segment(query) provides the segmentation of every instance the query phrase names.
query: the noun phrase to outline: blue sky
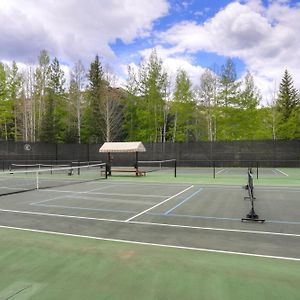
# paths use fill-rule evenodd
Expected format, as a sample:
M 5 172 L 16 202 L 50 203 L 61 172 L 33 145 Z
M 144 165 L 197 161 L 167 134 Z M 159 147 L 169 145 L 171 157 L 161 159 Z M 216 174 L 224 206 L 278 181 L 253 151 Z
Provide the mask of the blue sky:
M 168 2 L 169 4 L 169 10 L 168 14 L 154 21 L 152 30 L 153 34 L 164 31 L 181 22 L 188 21 L 193 21 L 200 24 L 211 18 L 219 11 L 231 2 L 227 0 L 204 0 L 200 1 L 194 0 L 185 1 L 173 0 Z M 137 53 L 146 48 L 152 48 L 156 46 L 155 35 L 147 38 L 142 37 L 134 39 L 130 44 L 124 42 L 120 39 L 118 39 L 114 42 L 109 44 L 112 49 L 118 58 L 122 57 L 125 62 L 138 64 L 142 57 Z M 225 64 L 228 57 L 223 55 L 219 55 L 213 52 L 201 51 L 193 55 L 193 61 L 194 63 L 203 67 L 212 69 L 218 66 Z M 236 66 L 238 76 L 241 76 L 245 70 L 245 66 L 242 60 L 236 57 L 232 57 Z M 166 42 L 165 47 L 170 47 Z
M 229 57 L 234 60 L 239 80 L 244 77 L 246 70 L 250 70 L 264 98 L 265 103 L 270 102 L 275 88 L 281 80 L 284 70 L 288 69 L 293 76 L 296 87 L 300 89 L 300 1 L 276 0 L 269 1 L 255 0 L 227 1 L 223 0 L 117 0 L 113 1 L 101 0 L 27 0 L 25 6 L 23 0 L 0 0 L 0 60 L 9 64 L 13 59 L 20 65 L 35 64 L 40 51 L 45 48 L 52 57 L 56 56 L 64 66 L 64 70 L 68 73 L 76 61 L 81 60 L 87 68 L 98 52 L 105 64 L 109 64 L 117 75 L 120 83 L 126 81 L 126 71 L 128 64 L 136 68 L 142 59 L 146 59 L 152 49 L 156 48 L 158 55 L 162 60 L 165 68 L 173 78 L 178 68 L 185 69 L 196 86 L 201 76 L 205 69 L 224 64 Z

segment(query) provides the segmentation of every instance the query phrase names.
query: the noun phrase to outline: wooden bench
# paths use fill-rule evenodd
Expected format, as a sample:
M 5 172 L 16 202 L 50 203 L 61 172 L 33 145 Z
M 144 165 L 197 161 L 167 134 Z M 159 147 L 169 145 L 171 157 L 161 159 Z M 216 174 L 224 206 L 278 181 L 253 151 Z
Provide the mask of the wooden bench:
M 136 176 L 146 176 L 146 171 L 135 169 L 136 168 L 131 169 L 127 168 L 114 168 L 116 169 L 111 169 L 111 172 L 131 172 L 136 174 Z

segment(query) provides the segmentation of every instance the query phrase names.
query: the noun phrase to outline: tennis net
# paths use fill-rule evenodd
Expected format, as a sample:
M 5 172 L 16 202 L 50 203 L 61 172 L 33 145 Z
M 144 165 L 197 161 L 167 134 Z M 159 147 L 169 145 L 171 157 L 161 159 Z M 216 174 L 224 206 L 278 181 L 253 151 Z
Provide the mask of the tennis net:
M 161 171 L 169 173 L 174 173 L 175 178 L 176 176 L 177 167 L 176 159 L 170 159 L 166 160 L 140 161 L 137 162 L 137 166 L 138 170 L 148 172 L 146 173 L 150 172 Z
M 58 165 L 37 163 L 35 164 L 10 164 L 9 169 L 9 171 L 13 171 L 28 170 L 33 170 L 48 169 L 61 168 L 68 167 L 72 166 L 70 164 L 66 164 Z
M 5 195 L 18 193 L 35 190 L 56 187 L 70 185 L 108 178 L 106 177 L 106 164 L 104 163 L 85 166 L 72 166 L 56 168 L 27 170 L 18 171 L 0 172 L 0 196 Z

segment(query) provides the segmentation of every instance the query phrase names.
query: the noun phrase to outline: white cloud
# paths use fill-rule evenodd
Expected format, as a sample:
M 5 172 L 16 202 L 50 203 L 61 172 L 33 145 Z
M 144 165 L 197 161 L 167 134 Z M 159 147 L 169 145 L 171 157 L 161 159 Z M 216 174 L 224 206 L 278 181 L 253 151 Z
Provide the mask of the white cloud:
M 186 71 L 194 86 L 198 85 L 199 83 L 200 77 L 203 73 L 205 69 L 200 66 L 196 66 L 192 64 L 189 60 L 183 57 L 177 57 L 173 58 L 171 57 L 164 60 L 163 63 L 164 68 L 168 71 L 174 81 L 175 77 L 176 79 L 176 74 L 179 69 Z
M 205 70 L 205 68 L 198 66 L 193 63 L 193 57 L 187 54 L 181 53 L 179 56 L 178 52 L 181 50 L 174 48 L 169 49 L 159 45 L 155 48 L 158 58 L 162 60 L 163 67 L 168 73 L 173 84 L 174 83 L 176 76 L 178 70 L 182 70 L 186 71 L 194 86 L 198 85 L 201 76 Z M 153 49 L 145 49 L 139 52 L 143 59 L 148 59 Z M 134 65 L 130 65 L 135 69 Z
M 198 24 L 195 22 L 186 21 L 175 25 L 165 32 L 160 34 L 161 43 L 168 44 L 168 53 L 179 54 L 185 52 L 196 54 L 202 51 L 212 52 L 217 54 L 226 56 L 237 57 L 244 61 L 246 68 L 250 70 L 254 75 L 258 86 L 264 93 L 274 85 L 274 79 L 278 83 L 282 77 L 285 68 L 287 68 L 293 76 L 296 86 L 300 88 L 300 6 L 290 7 L 286 1 L 276 1 L 270 2 L 265 8 L 260 0 L 250 0 L 243 4 L 238 2 L 231 3 L 226 7 L 217 13 L 214 17 L 202 24 Z
M 108 1 L 104 0 L 88 0 L 84 1 L 76 0 L 29 0 L 25 1 L 19 0 L 0 0 L 0 59 L 26 61 L 35 59 L 42 49 L 46 49 L 53 55 L 57 56 L 64 62 L 80 60 L 90 61 L 96 53 L 110 57 L 114 55 L 109 45 L 118 38 L 128 43 L 141 36 L 145 36 L 152 28 L 153 21 L 168 12 L 168 5 L 166 0 L 125 0 Z

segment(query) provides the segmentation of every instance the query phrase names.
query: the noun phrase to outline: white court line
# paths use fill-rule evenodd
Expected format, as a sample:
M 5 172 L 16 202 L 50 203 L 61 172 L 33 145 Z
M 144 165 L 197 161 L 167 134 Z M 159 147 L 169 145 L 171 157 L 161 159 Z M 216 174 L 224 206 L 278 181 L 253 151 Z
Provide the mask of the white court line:
M 278 172 L 279 172 L 284 175 L 288 177 L 289 175 L 286 173 L 278 169 L 274 169 Z
M 167 248 L 185 250 L 197 251 L 213 253 L 228 254 L 264 258 L 283 260 L 294 261 L 300 261 L 300 258 L 286 257 L 267 255 L 258 254 L 254 254 L 242 252 L 238 252 L 222 250 L 214 249 L 200 248 L 180 246 L 161 244 L 142 242 L 126 240 L 106 238 L 83 235 L 74 234 L 57 232 L 23 228 L 7 226 L 0 225 L 0 228 L 24 231 L 38 233 L 49 234 L 62 236 L 73 237 L 84 238 L 88 239 L 105 241 L 122 243 L 140 245 Z
M 232 168 L 227 168 L 226 168 L 224 173 L 223 171 L 223 174 L 226 173 L 230 172 Z
M 151 198 L 162 198 L 171 197 L 168 195 L 163 196 L 161 195 L 147 195 L 137 194 L 113 193 L 101 193 L 103 192 L 98 193 L 90 192 L 91 191 L 85 192 L 81 192 L 62 190 L 46 189 L 42 189 L 38 191 L 41 192 L 58 192 L 63 193 L 82 194 L 98 195 L 102 195 L 121 196 L 128 196 L 132 197 L 133 196 Z
M 59 197 L 49 198 L 51 199 L 46 199 L 41 201 L 35 202 L 31 202 L 30 205 L 38 205 L 38 204 L 50 201 L 59 199 L 68 198 L 68 196 L 57 196 Z
M 221 171 L 216 172 L 216 174 L 219 174 L 225 171 L 226 169 L 227 168 L 223 169 L 219 170 Z
M 216 231 L 230 232 L 241 233 L 258 234 L 265 235 L 288 236 L 293 237 L 300 237 L 300 234 L 286 233 L 278 232 L 260 231 L 248 230 L 236 229 L 232 229 L 208 227 L 203 227 L 184 225 L 173 224 L 159 223 L 146 222 L 138 221 L 131 221 L 129 222 L 125 220 L 110 219 L 90 217 L 86 217 L 73 215 L 65 215 L 49 213 L 38 212 L 28 211 L 21 211 L 5 209 L 0 209 L 0 211 L 4 212 L 24 214 L 55 217 L 69 218 L 86 220 L 101 221 L 106 222 L 123 223 L 130 224 L 155 226 L 168 227 L 182 228 L 191 229 L 201 230 Z
M 113 181 L 106 184 L 112 185 L 126 185 L 143 186 L 155 186 L 172 187 L 177 187 L 182 186 L 180 187 L 185 187 L 188 185 L 184 183 L 172 183 L 168 184 L 164 183 L 150 182 L 141 183 L 137 183 L 122 181 Z M 103 183 L 105 184 L 107 183 Z
M 99 200 L 99 198 L 84 196 L 72 195 L 68 195 L 64 197 L 72 200 L 81 199 L 89 201 L 102 202 L 110 203 L 114 202 L 119 203 L 127 203 L 141 205 L 153 204 L 157 202 L 154 201 L 145 200 L 143 201 L 135 200 L 131 200 L 112 198 L 107 198 L 101 197 Z M 52 200 L 56 200 L 54 199 L 49 199 Z M 34 204 L 36 204 L 35 202 Z
M 22 189 L 21 190 L 22 186 L 18 187 L 9 187 L 1 186 L 0 189 L 14 190 L 26 191 L 25 187 L 23 190 Z
M 159 203 L 141 212 L 126 220 L 125 222 L 128 222 L 149 211 L 159 206 L 176 197 L 190 189 L 194 187 L 194 185 L 192 185 L 187 188 L 174 195 Z
M 87 193 L 95 191 L 102 190 L 106 188 L 109 188 L 109 186 L 102 186 L 104 187 L 99 187 L 94 189 L 83 192 L 83 193 Z

